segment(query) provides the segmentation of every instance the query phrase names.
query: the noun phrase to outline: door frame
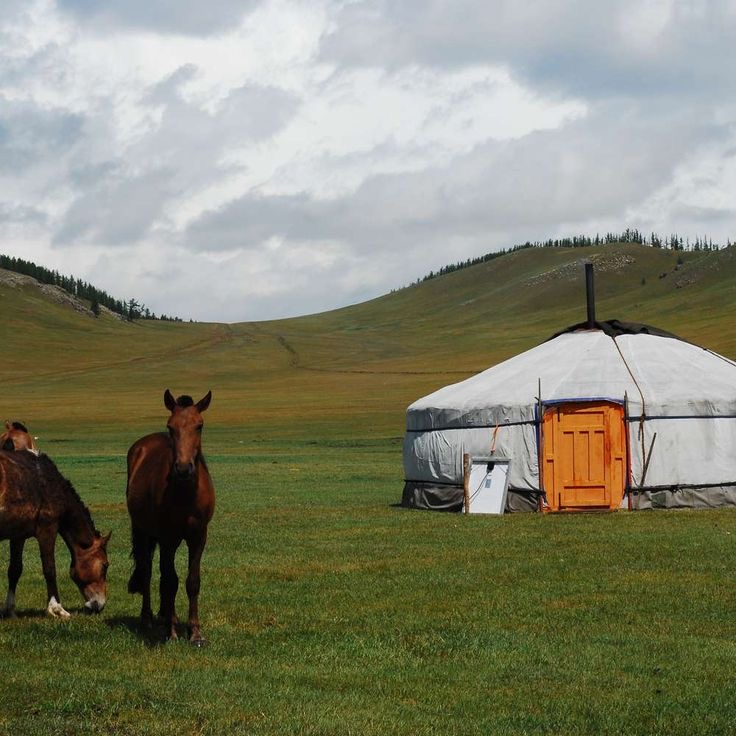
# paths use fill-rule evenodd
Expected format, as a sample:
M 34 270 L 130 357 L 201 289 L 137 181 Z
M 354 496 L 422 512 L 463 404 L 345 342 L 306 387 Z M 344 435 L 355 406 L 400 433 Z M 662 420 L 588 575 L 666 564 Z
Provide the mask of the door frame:
M 540 504 L 543 512 L 559 513 L 606 511 L 612 511 L 621 507 L 622 502 L 626 497 L 630 464 L 629 443 L 626 403 L 610 399 L 567 399 L 539 403 L 539 473 L 540 485 L 545 503 Z M 620 433 L 618 447 L 614 448 L 610 421 L 614 412 L 608 412 L 606 416 L 606 443 L 609 448 L 607 460 L 610 490 L 610 500 L 609 504 L 591 505 L 586 504 L 562 506 L 558 501 L 554 488 L 548 490 L 549 471 L 554 475 L 554 465 L 548 470 L 549 465 L 545 446 L 546 440 L 547 417 L 551 412 L 568 406 L 572 408 L 594 407 L 603 405 L 616 410 L 615 414 L 620 415 L 620 421 L 615 422 Z

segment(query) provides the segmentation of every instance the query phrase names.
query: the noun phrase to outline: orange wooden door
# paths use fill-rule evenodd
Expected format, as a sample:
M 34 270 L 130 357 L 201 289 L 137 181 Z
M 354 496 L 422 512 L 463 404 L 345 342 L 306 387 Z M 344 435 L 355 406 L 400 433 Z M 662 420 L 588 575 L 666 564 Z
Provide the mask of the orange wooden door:
M 624 494 L 626 465 L 626 446 L 623 407 L 607 402 L 561 404 L 549 409 L 544 413 L 543 430 L 543 479 L 549 511 L 573 511 L 615 509 L 619 507 Z

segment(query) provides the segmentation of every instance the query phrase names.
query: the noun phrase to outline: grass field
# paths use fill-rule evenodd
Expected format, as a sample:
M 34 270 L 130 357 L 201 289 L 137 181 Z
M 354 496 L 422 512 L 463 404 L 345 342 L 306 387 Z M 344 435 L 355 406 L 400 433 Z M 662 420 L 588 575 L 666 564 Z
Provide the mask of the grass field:
M 412 399 L 530 346 L 584 316 L 578 277 L 567 275 L 581 257 L 600 254 L 610 270 L 598 269 L 599 315 L 652 322 L 736 358 L 731 316 L 736 302 L 731 253 L 689 254 L 676 272 L 676 254 L 630 247 L 605 250 L 523 252 L 338 312 L 279 322 L 226 325 L 125 324 L 90 320 L 27 292 L 0 289 L 4 309 L 2 382 L 6 415 L 25 420 L 88 504 L 101 531 L 112 529 L 109 605 L 99 617 L 83 616 L 80 597 L 67 575 L 68 554 L 60 543 L 56 554 L 63 600 L 75 615 L 65 624 L 44 617 L 45 592 L 35 543 L 28 543 L 18 595 L 19 619 L 0 621 L 0 734 L 726 734 L 736 731 L 736 632 L 733 625 L 736 512 L 731 510 L 543 517 L 532 515 L 480 518 L 399 510 L 404 409 Z M 165 424 L 162 394 L 165 387 L 199 396 L 214 390 L 203 441 L 219 497 L 203 567 L 201 610 L 206 649 L 162 642 L 163 630 L 143 636 L 136 626 L 140 600 L 124 592 L 129 572 L 124 453 L 134 438 Z M 7 544 L 0 544 L 0 569 L 7 565 Z M 671 283 L 684 275 L 692 281 L 678 288 Z

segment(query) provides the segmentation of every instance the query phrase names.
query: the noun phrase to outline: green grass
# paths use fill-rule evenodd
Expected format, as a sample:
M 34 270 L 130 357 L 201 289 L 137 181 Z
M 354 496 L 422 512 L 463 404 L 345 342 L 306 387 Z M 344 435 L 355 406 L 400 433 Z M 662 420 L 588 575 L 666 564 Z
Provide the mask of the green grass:
M 99 527 L 113 530 L 109 605 L 99 617 L 80 614 L 81 599 L 66 575 L 62 575 L 62 597 L 77 615 L 65 624 L 40 615 L 45 596 L 35 546 L 29 545 L 19 595 L 20 619 L 0 623 L 0 733 L 96 733 L 411 734 L 415 733 L 510 734 L 727 733 L 733 731 L 736 687 L 730 674 L 736 655 L 732 618 L 736 595 L 730 582 L 735 561 L 736 515 L 732 511 L 643 513 L 566 517 L 513 516 L 495 519 L 405 511 L 391 506 L 399 494 L 396 441 L 339 448 L 280 448 L 209 457 L 218 489 L 218 508 L 204 565 L 202 609 L 208 648 L 195 650 L 185 643 L 163 644 L 161 628 L 155 637 L 141 636 L 136 625 L 139 599 L 124 592 L 129 568 L 121 459 L 67 455 L 58 464 L 85 494 Z M 67 552 L 59 548 L 60 569 Z
M 68 553 L 59 542 L 57 558 L 62 599 L 75 615 L 66 623 L 44 617 L 45 593 L 35 541 L 28 542 L 18 595 L 19 619 L 0 622 L 0 734 L 9 734 L 599 734 L 722 734 L 736 731 L 734 588 L 736 517 L 734 510 L 567 516 L 520 515 L 486 519 L 397 509 L 402 484 L 401 451 L 405 405 L 422 394 L 539 342 L 560 327 L 584 318 L 580 278 L 564 276 L 566 264 L 597 253 L 633 258 L 621 269 L 598 272 L 599 316 L 648 321 L 736 358 L 731 319 L 736 300 L 731 253 L 685 254 L 685 266 L 675 273 L 676 254 L 629 246 L 606 250 L 522 252 L 345 310 L 292 320 L 234 325 L 125 324 L 82 317 L 27 292 L 0 289 L 4 312 L 1 374 L 5 415 L 25 420 L 86 501 L 100 530 L 112 529 L 109 604 L 99 617 L 81 614 L 81 599 L 67 575 Z M 203 564 L 201 615 L 207 648 L 162 642 L 163 628 L 145 636 L 137 628 L 140 600 L 124 590 L 130 570 L 127 515 L 124 507 L 125 453 L 135 437 L 164 425 L 163 389 L 214 394 L 203 439 L 219 499 Z M 686 270 L 695 281 L 678 289 L 671 282 Z M 8 565 L 7 543 L 0 544 L 0 572 Z M 178 613 L 186 612 L 182 585 Z

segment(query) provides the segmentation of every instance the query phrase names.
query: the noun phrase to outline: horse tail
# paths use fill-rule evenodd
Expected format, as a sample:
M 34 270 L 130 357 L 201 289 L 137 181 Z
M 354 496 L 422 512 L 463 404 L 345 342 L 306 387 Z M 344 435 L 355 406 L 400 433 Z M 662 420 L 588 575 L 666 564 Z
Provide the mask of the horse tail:
M 133 528 L 132 533 L 132 542 L 131 557 L 134 562 L 133 570 L 128 583 L 128 592 L 132 594 L 137 593 L 143 594 L 146 586 L 150 586 L 152 559 L 156 544 L 155 540 L 139 530 Z

